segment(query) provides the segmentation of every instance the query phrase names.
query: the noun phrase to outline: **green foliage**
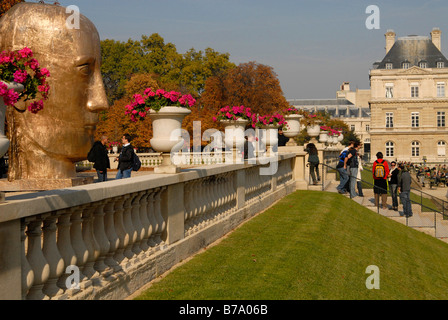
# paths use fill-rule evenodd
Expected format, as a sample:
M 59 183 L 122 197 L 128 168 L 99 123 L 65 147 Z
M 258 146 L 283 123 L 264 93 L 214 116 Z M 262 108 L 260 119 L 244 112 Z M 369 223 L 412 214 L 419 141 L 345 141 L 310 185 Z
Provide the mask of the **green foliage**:
M 204 90 L 206 78 L 236 66 L 229 61 L 229 54 L 217 52 L 209 47 L 203 52 L 192 48 L 184 54 L 178 53 L 174 44 L 165 42 L 159 34 L 155 33 L 150 36 L 143 35 L 140 41 L 136 41 L 129 39 L 126 43 L 109 39 L 101 41 L 102 55 L 102 65 L 101 69 L 108 97 L 110 104 L 124 96 L 126 92 L 125 86 L 134 74 L 156 74 L 161 87 L 179 90 L 184 93 L 190 93 L 196 97 L 200 96 Z

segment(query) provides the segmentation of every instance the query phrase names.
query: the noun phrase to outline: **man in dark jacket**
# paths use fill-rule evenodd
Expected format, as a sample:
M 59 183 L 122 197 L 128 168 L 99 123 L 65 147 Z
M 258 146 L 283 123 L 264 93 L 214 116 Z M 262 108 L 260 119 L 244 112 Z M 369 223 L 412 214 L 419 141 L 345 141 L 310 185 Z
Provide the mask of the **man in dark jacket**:
M 106 145 L 108 141 L 108 136 L 102 136 L 100 140 L 95 142 L 92 147 L 91 152 L 93 153 L 94 165 L 93 167 L 95 168 L 98 176 L 98 182 L 107 181 L 107 171 L 110 167 L 110 161 L 108 155 L 107 148 L 106 150 Z
M 400 166 L 401 172 L 398 176 L 398 186 L 400 194 L 400 199 L 403 205 L 403 209 L 405 217 L 409 217 L 413 215 L 412 208 L 412 203 L 410 199 L 411 181 L 411 177 L 409 172 L 406 167 L 405 167 L 401 164 Z
M 115 179 L 130 178 L 131 176 L 133 163 L 134 147 L 130 144 L 131 138 L 129 134 L 124 134 L 122 138 L 122 144 L 123 146 L 120 155 L 114 160 L 119 162 L 118 165 L 118 171 Z

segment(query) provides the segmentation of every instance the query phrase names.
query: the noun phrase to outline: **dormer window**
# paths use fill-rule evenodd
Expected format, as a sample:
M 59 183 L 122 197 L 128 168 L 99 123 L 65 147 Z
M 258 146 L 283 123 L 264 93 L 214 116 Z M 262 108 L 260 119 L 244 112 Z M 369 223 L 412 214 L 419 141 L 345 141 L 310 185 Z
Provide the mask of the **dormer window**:
M 419 63 L 419 67 L 422 68 L 427 68 L 428 66 L 427 62 L 425 61 L 420 61 Z
M 393 69 L 393 64 L 391 63 L 386 63 L 385 66 L 386 69 Z
M 437 64 L 437 68 L 444 68 L 445 66 L 444 67 L 444 62 L 442 61 L 438 61 Z
M 406 61 L 402 62 L 402 68 L 405 69 L 409 69 L 410 68 L 410 64 L 409 61 Z

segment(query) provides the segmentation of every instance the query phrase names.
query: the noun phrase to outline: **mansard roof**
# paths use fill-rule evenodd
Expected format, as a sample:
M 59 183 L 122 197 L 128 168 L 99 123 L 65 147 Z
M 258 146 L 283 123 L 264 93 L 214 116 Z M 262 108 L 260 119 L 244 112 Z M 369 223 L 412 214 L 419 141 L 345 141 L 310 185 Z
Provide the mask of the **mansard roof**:
M 448 67 L 448 60 L 434 44 L 429 37 L 419 36 L 399 37 L 384 58 L 378 65 L 377 69 L 386 69 L 386 63 L 392 63 L 392 69 L 398 69 L 402 68 L 402 62 L 409 62 L 410 66 L 419 66 L 419 63 L 423 61 L 427 63 L 427 68 L 437 68 L 437 62 L 444 62 L 445 67 Z

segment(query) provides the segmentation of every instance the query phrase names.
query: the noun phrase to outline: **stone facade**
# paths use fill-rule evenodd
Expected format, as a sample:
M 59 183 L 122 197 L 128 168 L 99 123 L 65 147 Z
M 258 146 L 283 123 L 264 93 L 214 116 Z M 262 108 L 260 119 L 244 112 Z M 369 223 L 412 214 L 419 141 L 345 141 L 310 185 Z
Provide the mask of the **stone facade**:
M 414 36 L 402 37 L 395 41 L 395 33 L 390 29 L 386 34 L 386 56 L 381 62 L 376 64 L 377 68 L 370 71 L 371 93 L 370 105 L 371 109 L 371 123 L 370 128 L 372 155 L 381 150 L 387 160 L 410 161 L 420 163 L 426 158 L 428 162 L 447 162 L 446 151 L 447 135 L 446 118 L 448 111 L 448 98 L 445 93 L 448 82 L 448 64 L 446 59 L 440 51 L 440 30 L 434 29 L 430 37 Z

